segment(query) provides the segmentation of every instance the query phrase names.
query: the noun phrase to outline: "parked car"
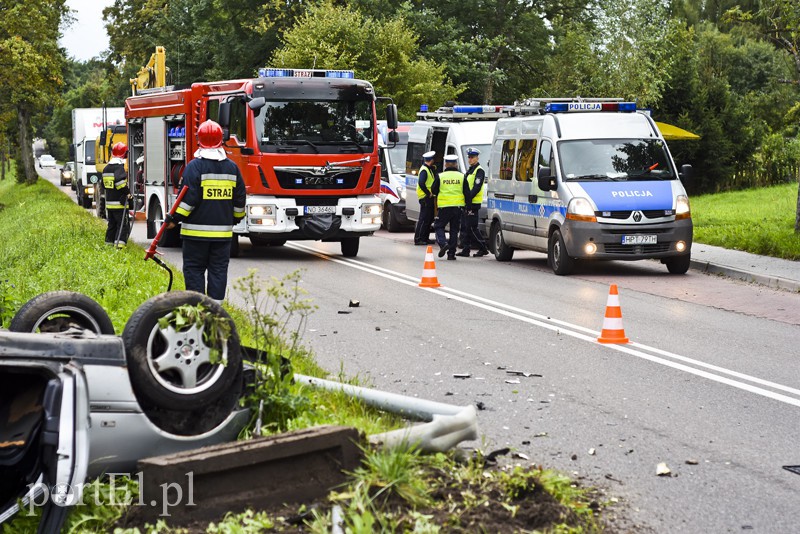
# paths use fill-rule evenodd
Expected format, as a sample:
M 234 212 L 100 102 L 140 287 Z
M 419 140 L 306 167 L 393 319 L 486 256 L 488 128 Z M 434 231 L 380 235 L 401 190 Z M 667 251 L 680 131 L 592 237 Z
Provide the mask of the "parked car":
M 161 294 L 143 303 L 130 318 L 121 337 L 115 336 L 110 318 L 99 304 L 79 292 L 59 291 L 39 295 L 24 305 L 12 319 L 9 331 L 0 331 L 0 525 L 34 504 L 43 507 L 39 532 L 59 532 L 65 517 L 62 507 L 82 503 L 81 490 L 86 479 L 105 473 L 134 473 L 138 459 L 182 451 L 235 439 L 250 417 L 249 410 L 238 408 L 245 376 L 253 369 L 244 370 L 238 336 L 231 320 L 232 333 L 216 347 L 225 363 L 212 363 L 212 349 L 195 323 L 188 327 L 160 326 L 178 306 L 200 304 L 216 316 L 231 319 L 218 303 L 199 293 L 180 291 Z
M 68 162 L 60 169 L 60 185 L 64 186 L 68 184 L 72 184 L 74 173 L 74 165 L 72 162 Z
M 57 165 L 54 157 L 45 153 L 44 155 L 40 156 L 39 161 L 39 167 L 42 168 L 49 167 L 56 168 Z

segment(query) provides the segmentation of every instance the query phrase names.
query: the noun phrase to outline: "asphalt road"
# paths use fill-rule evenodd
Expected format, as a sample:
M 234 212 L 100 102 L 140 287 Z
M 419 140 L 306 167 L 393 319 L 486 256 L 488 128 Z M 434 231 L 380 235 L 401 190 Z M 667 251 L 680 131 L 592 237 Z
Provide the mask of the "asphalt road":
M 341 258 L 338 243 L 292 242 L 283 247 L 253 248 L 242 238 L 242 256 L 231 261 L 231 282 L 254 268 L 264 280 L 301 269 L 303 287 L 318 307 L 309 319 L 302 338 L 324 368 L 356 377 L 379 389 L 455 404 L 478 404 L 481 440 L 464 445 L 489 451 L 510 447 L 506 462 L 533 463 L 562 470 L 586 484 L 601 488 L 617 506 L 628 530 L 691 533 L 750 531 L 776 533 L 795 532 L 800 477 L 782 466 L 800 465 L 800 451 L 794 431 L 800 421 L 800 375 L 796 364 L 800 334 L 800 295 L 692 272 L 673 277 L 657 262 L 591 264 L 570 277 L 557 277 L 546 268 L 544 255 L 517 252 L 513 262 L 499 263 L 492 256 L 435 262 L 440 289 L 419 288 L 426 248 L 411 245 L 411 235 L 380 233 L 362 240 L 358 258 Z M 632 341 L 625 345 L 597 344 L 611 283 L 618 285 L 625 333 Z M 161 249 L 167 261 L 180 266 L 180 249 Z M 146 247 L 143 223 L 135 224 L 133 240 Z M 243 299 L 230 285 L 230 301 L 241 305 Z M 656 476 L 656 467 L 664 462 L 671 475 Z M 350 300 L 359 300 L 359 307 L 348 307 Z

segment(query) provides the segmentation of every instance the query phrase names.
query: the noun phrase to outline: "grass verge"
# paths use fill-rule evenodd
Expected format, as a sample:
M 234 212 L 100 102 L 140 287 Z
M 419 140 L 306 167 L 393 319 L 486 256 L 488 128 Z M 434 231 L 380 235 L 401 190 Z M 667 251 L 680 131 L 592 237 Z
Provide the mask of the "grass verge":
M 800 260 L 800 234 L 794 233 L 798 193 L 798 184 L 787 184 L 778 186 L 697 196 L 691 198 L 691 204 L 694 227 L 694 240 L 697 242 L 764 255 L 793 260 Z
M 581 489 L 567 477 L 536 465 L 496 467 L 479 453 L 463 460 L 454 450 L 446 454 L 422 455 L 413 450 L 365 448 L 365 462 L 349 476 L 351 483 L 310 506 L 232 513 L 218 522 L 202 526 L 205 532 L 331 532 L 334 509 L 339 510 L 344 530 L 351 533 L 396 532 L 520 532 L 537 531 L 581 533 L 601 531 L 600 507 L 589 490 Z M 152 262 L 143 262 L 144 250 L 132 243 L 120 250 L 104 245 L 105 224 L 90 216 L 44 179 L 31 186 L 17 184 L 12 177 L 0 183 L 0 223 L 5 235 L 0 244 L 0 322 L 6 327 L 18 308 L 33 297 L 45 291 L 70 290 L 90 296 L 108 311 L 117 332 L 121 333 L 128 318 L 140 304 L 164 290 L 164 271 Z M 276 425 L 264 424 L 265 432 L 297 429 L 319 424 L 350 425 L 364 434 L 384 432 L 405 424 L 399 417 L 374 410 L 344 394 L 308 389 L 287 382 L 264 393 L 277 404 Z M 310 311 L 292 288 L 292 277 L 287 281 L 277 281 L 263 290 L 270 304 L 261 318 L 254 319 L 253 312 L 228 308 L 244 342 L 255 342 L 268 352 L 288 355 L 295 371 L 314 376 L 326 376 L 299 341 L 296 330 L 285 328 L 291 318 L 281 316 L 274 310 Z M 98 504 L 109 500 L 102 498 L 71 510 L 63 532 L 188 532 L 161 522 L 154 525 L 119 527 L 125 507 Z M 3 534 L 35 531 L 38 517 L 21 515 L 2 527 Z M 135 502 L 138 489 L 134 481 L 127 481 L 122 489 Z M 256 296 L 260 282 L 250 277 L 240 283 Z M 102 481 L 95 481 L 98 495 L 114 491 Z M 286 523 L 286 516 L 304 517 L 299 525 Z M 176 270 L 175 289 L 184 288 L 182 275 Z M 302 396 L 305 402 L 285 405 Z

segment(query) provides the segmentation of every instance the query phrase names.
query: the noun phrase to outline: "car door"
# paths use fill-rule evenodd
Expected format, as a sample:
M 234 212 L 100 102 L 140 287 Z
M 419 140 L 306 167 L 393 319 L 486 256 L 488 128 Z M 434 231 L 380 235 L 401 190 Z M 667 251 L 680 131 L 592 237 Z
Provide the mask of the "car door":
M 71 363 L 57 364 L 50 362 L 40 364 L 26 360 L 0 361 L 0 375 L 7 385 L 11 379 L 32 374 L 49 377 L 41 380 L 33 397 L 22 390 L 18 391 L 15 398 L 3 398 L 10 410 L 5 410 L 0 421 L 0 435 L 10 436 L 14 440 L 0 439 L 0 479 L 14 481 L 19 487 L 4 487 L 4 502 L 0 503 L 0 525 L 10 521 L 18 514 L 30 514 L 37 508 L 42 508 L 38 532 L 43 533 L 60 532 L 70 506 L 81 502 L 83 485 L 87 474 L 89 455 L 89 404 L 86 378 L 79 366 Z M 28 416 L 20 427 L 20 413 Z M 31 470 L 24 469 L 22 465 L 33 465 Z M 36 454 L 38 462 L 28 462 Z M 11 412 L 16 405 L 18 413 Z

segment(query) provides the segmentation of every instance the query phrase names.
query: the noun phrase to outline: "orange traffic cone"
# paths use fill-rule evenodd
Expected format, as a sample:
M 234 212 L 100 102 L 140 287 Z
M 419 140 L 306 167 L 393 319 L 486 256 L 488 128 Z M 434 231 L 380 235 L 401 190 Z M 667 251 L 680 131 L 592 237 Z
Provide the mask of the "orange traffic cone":
M 435 263 L 432 246 L 428 245 L 427 248 L 423 270 L 423 275 L 418 287 L 434 288 L 442 286 L 438 281 L 435 269 Z
M 622 316 L 619 301 L 618 290 L 616 284 L 611 284 L 601 335 L 596 340 L 601 343 L 628 343 L 629 339 L 625 335 L 622 323 Z

